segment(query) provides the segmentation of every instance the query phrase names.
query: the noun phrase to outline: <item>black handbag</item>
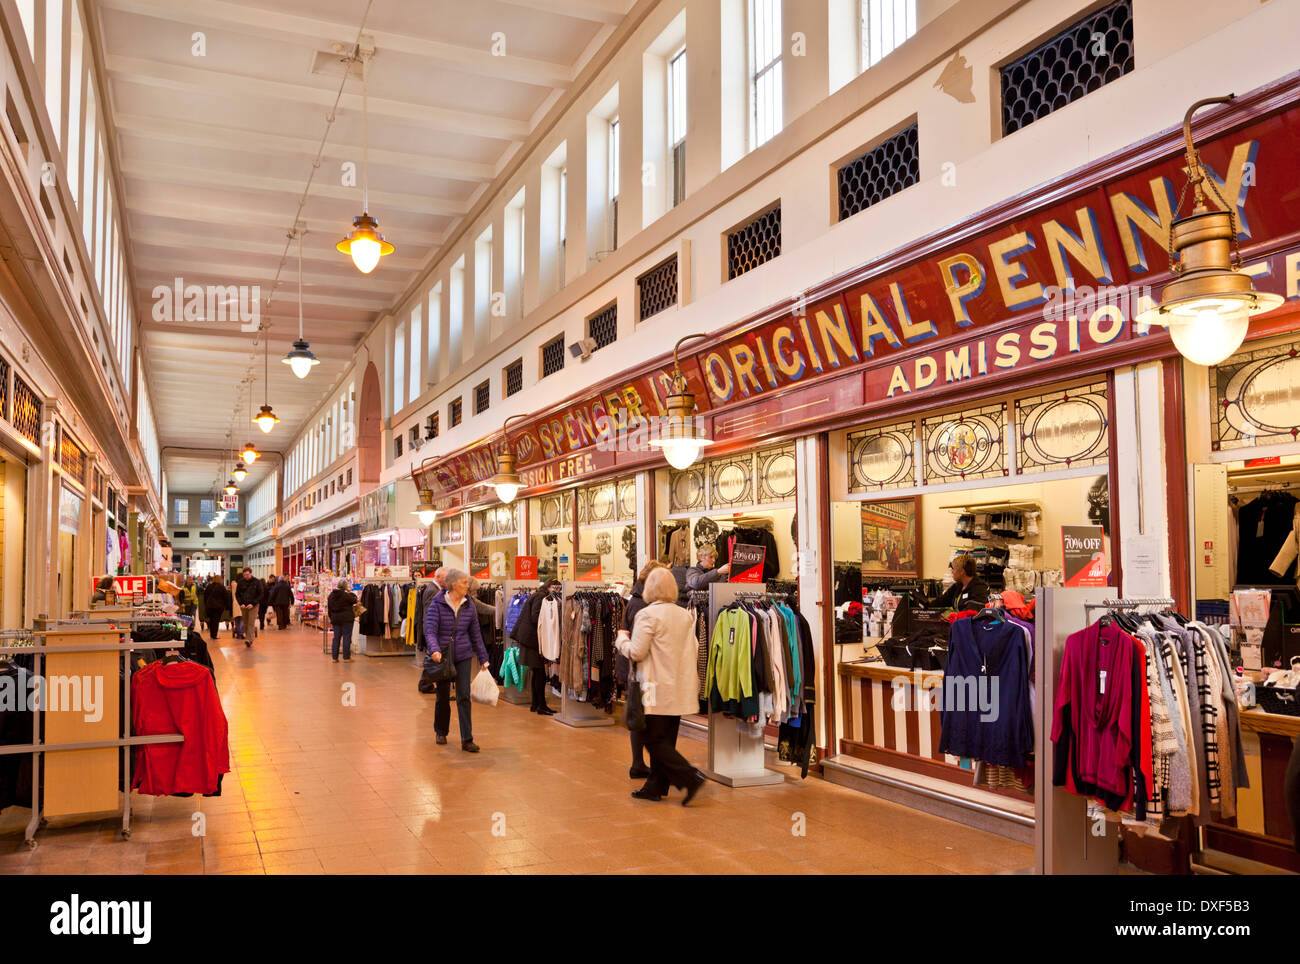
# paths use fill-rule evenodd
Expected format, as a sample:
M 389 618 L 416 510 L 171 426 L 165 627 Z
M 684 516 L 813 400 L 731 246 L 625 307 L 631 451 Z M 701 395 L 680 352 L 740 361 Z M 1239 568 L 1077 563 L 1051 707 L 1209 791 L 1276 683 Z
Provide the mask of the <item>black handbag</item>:
M 436 683 L 455 680 L 457 676 L 455 661 L 445 656 L 440 661 L 435 661 L 431 655 L 426 655 L 420 679 L 418 685 L 419 693 L 435 693 Z
M 640 682 L 636 672 L 635 663 L 630 668 L 625 706 L 625 724 L 628 730 L 638 732 L 644 730 L 646 725 L 645 715 Z

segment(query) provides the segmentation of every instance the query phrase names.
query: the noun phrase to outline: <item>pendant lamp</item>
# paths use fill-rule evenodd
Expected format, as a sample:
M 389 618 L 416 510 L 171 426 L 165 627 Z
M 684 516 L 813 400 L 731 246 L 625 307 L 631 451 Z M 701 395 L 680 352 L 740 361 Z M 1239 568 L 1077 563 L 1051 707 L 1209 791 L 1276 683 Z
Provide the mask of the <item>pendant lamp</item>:
M 237 463 L 233 471 L 233 476 L 237 481 L 242 482 L 247 474 L 247 470 L 243 464 Z
M 1191 116 L 1204 105 L 1230 103 L 1235 95 L 1197 100 L 1184 115 L 1184 132 L 1188 185 L 1194 189 L 1194 207 L 1189 215 L 1180 219 L 1181 199 L 1171 218 L 1169 245 L 1170 267 L 1176 277 L 1162 291 L 1159 304 L 1138 315 L 1137 324 L 1168 326 L 1172 341 L 1181 354 L 1196 365 L 1211 366 L 1223 362 L 1239 348 L 1247 333 L 1250 317 L 1277 307 L 1285 300 L 1279 295 L 1255 291 L 1249 276 L 1242 271 L 1236 208 L 1225 200 L 1213 178 L 1208 177 L 1191 136 Z M 1206 203 L 1207 186 L 1223 210 L 1210 211 Z
M 522 413 L 508 417 L 503 425 L 503 435 L 502 446 L 497 459 L 498 473 L 489 481 L 494 487 L 499 500 L 504 504 L 509 504 L 513 501 L 522 485 L 520 477 L 516 470 L 516 457 L 510 446 L 508 431 L 508 426 L 512 420 L 528 417 Z
M 688 391 L 688 383 L 680 368 L 678 357 L 680 347 L 689 340 L 709 337 L 699 333 L 683 336 L 674 347 L 673 360 L 672 391 L 667 398 L 668 414 L 657 436 L 648 442 L 652 447 L 662 448 L 666 459 L 671 466 L 679 470 L 686 469 L 698 459 L 700 453 L 710 440 L 700 427 L 692 423 L 696 406 L 694 395 Z
M 336 245 L 337 251 L 350 255 L 355 266 L 364 274 L 370 274 L 378 264 L 381 257 L 392 253 L 396 248 L 378 231 L 378 221 L 368 212 L 368 121 L 367 86 L 368 64 L 362 60 L 363 144 L 363 212 L 353 219 L 353 227 L 347 236 Z
M 302 236 L 304 232 L 296 228 L 291 237 L 296 236 L 298 243 L 298 302 L 299 330 L 298 339 L 293 342 L 292 350 L 282 359 L 283 363 L 289 365 L 295 376 L 301 379 L 305 378 L 319 361 L 310 350 L 309 344 L 303 337 L 302 257 Z
M 421 490 L 420 494 L 421 500 L 420 504 L 412 514 L 416 515 L 423 526 L 427 527 L 431 525 L 437 516 L 437 511 L 432 502 L 432 492 L 428 490 Z
M 260 409 L 258 414 L 251 419 L 257 424 L 263 433 L 269 433 L 280 420 L 274 413 L 268 401 Z M 264 331 L 264 389 L 269 397 L 269 337 Z

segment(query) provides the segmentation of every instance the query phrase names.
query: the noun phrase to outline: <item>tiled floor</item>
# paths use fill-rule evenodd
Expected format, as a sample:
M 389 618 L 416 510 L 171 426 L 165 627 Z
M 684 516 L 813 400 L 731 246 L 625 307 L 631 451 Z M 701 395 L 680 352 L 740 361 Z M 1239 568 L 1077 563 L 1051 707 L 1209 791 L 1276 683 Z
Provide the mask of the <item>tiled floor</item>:
M 218 684 L 230 723 L 231 767 L 220 798 L 136 798 L 132 839 L 119 839 L 120 818 L 42 829 L 38 848 L 29 852 L 21 837 L 30 812 L 13 808 L 0 817 L 0 873 L 220 874 L 414 873 L 993 873 L 1032 865 L 1032 848 L 814 779 L 788 779 L 784 786 L 733 790 L 709 782 L 689 809 L 679 806 L 680 793 L 656 804 L 630 798 L 628 734 L 620 727 L 572 729 L 511 704 L 474 708 L 475 737 L 484 749 L 477 756 L 461 752 L 454 724 L 448 746 L 435 746 L 432 730 L 434 699 L 417 693 L 415 661 L 397 657 L 333 664 L 320 650 L 320 634 L 294 630 L 266 633 L 251 651 L 224 636 L 213 649 Z M 705 762 L 705 744 L 683 737 L 679 746 L 697 765 Z

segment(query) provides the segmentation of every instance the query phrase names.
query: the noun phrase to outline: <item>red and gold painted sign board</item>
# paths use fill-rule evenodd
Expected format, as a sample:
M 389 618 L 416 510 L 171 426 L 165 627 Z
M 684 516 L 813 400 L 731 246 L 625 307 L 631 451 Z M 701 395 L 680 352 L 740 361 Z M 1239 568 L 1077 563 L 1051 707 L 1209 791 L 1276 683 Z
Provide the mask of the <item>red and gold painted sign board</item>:
M 1173 353 L 1165 330 L 1139 331 L 1133 321 L 1169 280 L 1168 229 L 1185 179 L 1180 139 L 1170 133 L 1151 146 L 1074 173 L 1030 195 L 1047 201 L 1030 210 L 1031 200 L 1009 204 L 1005 219 L 989 211 L 908 247 L 915 257 L 888 255 L 770 321 L 740 325 L 682 360 L 699 411 L 711 414 L 716 440 L 742 439 L 851 414 L 858 407 L 867 418 L 876 405 L 896 407 L 912 397 L 1017 380 L 1112 356 L 1126 364 Z M 1204 133 L 1199 154 L 1224 198 L 1236 209 L 1242 253 L 1257 289 L 1283 294 L 1291 303 L 1251 323 L 1257 333 L 1288 323 L 1300 294 L 1300 164 L 1300 115 L 1293 84 L 1239 99 L 1229 113 L 1197 119 Z M 526 486 L 552 485 L 644 458 L 600 450 L 602 435 L 663 412 L 669 374 L 663 367 L 636 373 L 510 434 Z M 419 486 L 443 495 L 479 482 L 495 474 L 498 439 L 457 453 L 414 473 Z M 837 375 L 858 388 L 827 388 Z

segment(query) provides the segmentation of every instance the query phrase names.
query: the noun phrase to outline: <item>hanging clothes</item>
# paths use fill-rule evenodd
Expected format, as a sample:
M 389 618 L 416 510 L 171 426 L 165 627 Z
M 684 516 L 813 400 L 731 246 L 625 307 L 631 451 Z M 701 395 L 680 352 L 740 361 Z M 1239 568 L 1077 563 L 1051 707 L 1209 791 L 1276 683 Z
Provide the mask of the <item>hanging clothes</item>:
M 132 733 L 141 736 L 181 733 L 184 742 L 136 746 L 132 786 L 142 793 L 153 795 L 188 793 L 215 795 L 219 790 L 221 776 L 230 771 L 227 720 L 211 673 L 197 663 L 181 660 L 174 663 L 154 660 L 132 677 Z
M 715 542 L 715 547 L 719 565 L 730 562 L 734 545 L 739 544 L 759 546 L 765 549 L 763 569 L 763 582 L 777 579 L 781 571 L 779 555 L 772 529 L 746 526 L 737 527 L 720 531 Z
M 999 613 L 955 621 L 951 628 L 940 718 L 941 728 L 939 751 L 1003 767 L 1024 768 L 1033 750 L 1034 734 L 1032 708 L 1029 695 L 1029 648 L 1025 630 Z

